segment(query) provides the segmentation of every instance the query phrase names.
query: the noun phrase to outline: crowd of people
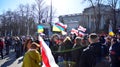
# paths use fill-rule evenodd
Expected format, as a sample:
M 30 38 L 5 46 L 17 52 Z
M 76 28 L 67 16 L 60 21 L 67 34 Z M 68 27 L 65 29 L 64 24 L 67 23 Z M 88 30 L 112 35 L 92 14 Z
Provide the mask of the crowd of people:
M 75 67 L 120 67 L 120 34 L 116 34 L 115 36 L 103 35 L 98 34 L 94 33 L 91 33 L 91 34 L 83 36 L 83 37 L 76 36 L 75 34 L 66 35 L 54 34 L 50 37 L 42 36 L 42 37 L 47 44 L 50 48 L 54 57 L 55 61 L 59 66 L 60 67 L 68 67 L 63 63 L 67 62 L 71 62 L 71 64 L 67 64 Z M 8 37 L 0 37 L 0 50 L 1 58 L 4 59 L 4 54 L 3 52 L 4 48 L 6 53 L 5 55 L 8 55 L 11 49 L 15 51 L 16 55 L 16 58 L 19 58 L 20 56 L 24 56 L 23 61 L 22 67 L 41 67 L 42 63 L 42 59 L 41 55 L 39 42 L 37 37 L 29 37 L 31 36 L 24 37 L 26 36 L 21 37 L 15 36 L 17 37 L 10 37 L 6 36 Z

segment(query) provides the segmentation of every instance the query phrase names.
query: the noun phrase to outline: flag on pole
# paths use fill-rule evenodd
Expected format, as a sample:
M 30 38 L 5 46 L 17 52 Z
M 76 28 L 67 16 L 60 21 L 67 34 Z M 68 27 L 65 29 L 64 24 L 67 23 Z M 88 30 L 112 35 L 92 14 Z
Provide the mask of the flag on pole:
M 80 31 L 79 32 L 78 36 L 82 37 L 85 36 L 85 33 L 84 33 Z
M 77 30 L 73 28 L 72 27 L 71 34 L 74 34 L 78 36 L 78 30 Z
M 42 25 L 38 25 L 37 27 L 38 29 L 38 33 L 42 33 L 44 30 Z
M 109 34 L 110 36 L 114 36 L 115 35 L 113 31 L 112 32 L 112 27 L 109 23 Z
M 67 25 L 59 22 L 55 23 L 55 24 L 65 29 L 67 28 Z
M 44 41 L 40 35 L 39 34 L 39 38 L 41 50 L 42 60 L 43 64 L 42 67 L 59 67 L 56 63 L 50 49 Z
M 62 27 L 55 25 L 53 25 L 52 31 L 59 32 L 63 31 L 64 29 Z
M 78 28 L 78 30 L 82 31 L 83 32 L 87 31 L 86 30 L 86 28 L 85 28 L 80 25 Z

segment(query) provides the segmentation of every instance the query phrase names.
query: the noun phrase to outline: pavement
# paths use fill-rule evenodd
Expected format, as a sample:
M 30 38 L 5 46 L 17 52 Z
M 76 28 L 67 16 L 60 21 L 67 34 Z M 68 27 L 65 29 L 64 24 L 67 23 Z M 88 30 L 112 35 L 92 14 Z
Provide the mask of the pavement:
M 23 56 L 20 57 L 16 59 L 15 54 L 15 52 L 11 50 L 10 51 L 9 55 L 5 55 L 5 52 L 3 52 L 4 56 L 4 60 L 3 58 L 2 60 L 0 56 L 0 67 L 21 67 L 22 66 L 22 62 Z

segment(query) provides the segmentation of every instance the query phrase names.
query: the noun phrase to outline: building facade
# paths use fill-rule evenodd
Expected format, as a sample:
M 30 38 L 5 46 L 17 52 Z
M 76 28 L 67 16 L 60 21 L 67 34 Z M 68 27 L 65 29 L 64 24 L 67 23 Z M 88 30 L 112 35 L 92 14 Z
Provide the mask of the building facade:
M 80 24 L 84 25 L 83 20 L 82 22 L 83 16 L 83 15 L 79 13 L 80 14 L 72 14 L 59 16 L 59 20 L 65 24 L 67 24 L 67 32 L 68 32 L 73 28 L 77 28 Z
M 109 24 L 114 22 L 113 19 L 113 15 L 111 11 L 112 11 L 111 7 L 108 5 L 102 5 L 102 3 L 99 7 L 99 8 L 98 10 L 98 6 L 93 7 L 89 7 L 85 9 L 84 10 L 82 14 L 75 14 L 65 15 L 59 16 L 59 20 L 65 24 L 69 25 L 68 26 L 67 32 L 68 31 L 72 30 L 70 29 L 72 28 L 76 28 L 80 25 L 86 28 L 87 28 L 87 32 L 90 33 L 90 32 L 94 32 L 97 30 L 95 29 L 102 31 L 108 31 L 108 28 Z M 117 26 L 120 26 L 120 18 L 119 20 L 120 16 L 120 10 L 118 10 L 116 14 L 118 15 L 116 16 L 117 22 Z M 97 25 L 99 21 L 99 29 L 97 29 Z

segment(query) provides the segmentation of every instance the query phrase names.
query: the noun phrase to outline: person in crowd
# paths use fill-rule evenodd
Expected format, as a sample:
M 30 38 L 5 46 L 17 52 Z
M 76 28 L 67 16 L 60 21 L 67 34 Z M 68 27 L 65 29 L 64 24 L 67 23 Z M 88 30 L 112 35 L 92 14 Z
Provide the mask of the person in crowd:
M 119 43 L 120 41 L 120 34 L 116 34 L 117 40 Z
M 25 53 L 23 61 L 22 67 L 41 67 L 41 61 L 42 61 L 40 53 L 39 54 L 38 50 L 40 47 L 40 45 L 38 43 L 34 42 L 33 41 L 30 47 L 26 53 Z
M 53 35 L 50 40 L 50 45 L 49 45 L 52 51 L 57 51 L 58 50 L 58 46 L 60 39 L 59 35 L 57 34 L 53 34 Z
M 22 47 L 22 43 L 19 37 L 16 37 L 15 40 L 15 46 L 16 58 L 19 58 L 22 54 L 22 49 L 21 51 Z
M 49 46 L 52 52 L 53 51 L 58 51 L 59 45 L 58 45 L 60 41 L 60 38 L 58 34 L 53 34 L 51 37 L 50 41 L 50 45 Z M 55 59 L 55 62 L 58 63 L 58 53 L 53 52 L 53 55 Z
M 5 39 L 5 43 L 6 51 L 6 55 L 10 54 L 9 53 L 10 47 L 10 42 L 11 44 L 10 39 L 10 37 L 6 37 Z
M 72 49 L 73 44 L 70 37 L 69 36 L 65 36 L 67 37 L 63 40 L 63 45 L 62 46 L 64 49 L 65 50 L 63 51 L 68 50 Z M 68 52 L 64 52 L 64 56 L 64 60 L 67 61 L 71 60 L 71 52 L 70 51 Z
M 98 67 L 96 65 L 101 61 L 103 57 L 104 57 L 106 56 L 102 56 L 102 51 L 101 46 L 102 46 L 100 42 L 99 44 L 99 38 L 97 34 L 95 33 L 91 33 L 89 36 L 88 41 L 89 39 L 90 45 L 88 45 L 88 47 L 84 49 L 83 50 L 83 51 L 80 58 L 81 58 L 80 61 L 79 66 L 82 67 L 96 67 L 94 66 Z M 101 67 L 107 67 L 104 65 L 105 66 L 100 65 L 98 66 Z M 103 53 L 103 55 L 104 55 L 104 54 Z
M 111 45 L 111 38 L 110 37 L 106 37 L 105 40 L 106 41 L 105 44 L 107 47 L 107 49 L 108 51 Z
M 82 42 L 83 38 L 79 37 L 76 37 L 75 40 L 75 42 L 72 48 L 71 55 L 72 61 L 75 62 L 75 67 L 79 67 L 79 62 L 80 58 L 79 58 L 81 55 L 83 49 L 81 48 L 83 47 Z
M 109 57 L 109 52 L 108 45 L 106 45 L 106 43 L 105 36 L 100 36 L 99 39 L 99 43 L 101 43 L 101 52 L 102 56 L 104 56 L 108 61 L 109 59 L 108 55 Z M 108 43 L 109 43 L 109 42 L 108 41 Z
M 88 36 L 89 35 L 85 35 L 82 40 L 82 46 L 84 46 L 84 48 L 88 46 L 89 45 Z
M 23 37 L 22 35 L 21 39 L 22 45 L 21 51 L 22 49 L 22 54 L 24 54 L 24 45 L 26 40 L 24 35 Z
M 1 38 L 0 40 L 0 53 L 2 60 L 3 58 L 3 50 L 4 44 Z
M 25 44 L 24 42 L 23 48 L 24 52 L 28 52 L 26 51 L 30 48 L 32 41 L 32 39 L 26 39 Z
M 120 67 L 120 43 L 118 42 L 116 37 L 112 39 L 111 44 L 112 44 L 109 50 L 110 50 L 110 54 L 111 62 L 112 66 L 110 67 Z
M 49 47 L 50 43 L 50 40 L 48 36 L 44 37 L 45 44 L 46 43 Z
M 105 36 L 99 36 L 99 40 L 101 44 L 105 44 Z

